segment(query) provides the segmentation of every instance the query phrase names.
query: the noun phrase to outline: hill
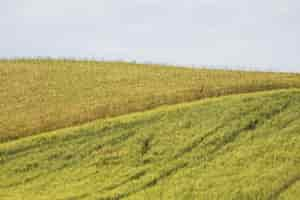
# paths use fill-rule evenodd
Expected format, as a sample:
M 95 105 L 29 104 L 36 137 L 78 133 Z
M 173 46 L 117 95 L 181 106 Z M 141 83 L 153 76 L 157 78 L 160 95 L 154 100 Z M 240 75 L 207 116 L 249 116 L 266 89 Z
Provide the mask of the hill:
M 4 200 L 9 199 L 110 199 L 264 199 L 297 199 L 300 194 L 300 89 L 290 89 L 261 93 L 227 96 L 170 106 L 166 106 L 150 111 L 107 119 L 103 119 L 84 125 L 42 134 L 0 144 L 0 198 Z M 184 69 L 178 69 L 184 72 L 194 74 L 194 70 Z M 163 70 L 158 68 L 148 70 Z
M 206 97 L 219 96 L 223 95 L 277 89 L 300 87 L 300 74 L 266 73 L 230 71 L 182 68 L 153 65 L 143 65 L 113 62 L 46 60 L 13 60 L 9 61 L 1 60 L 0 68 L 0 142 L 6 141 L 61 128 L 77 125 L 97 119 L 111 117 L 138 111 L 142 111 L 162 105 L 179 103 L 196 100 Z

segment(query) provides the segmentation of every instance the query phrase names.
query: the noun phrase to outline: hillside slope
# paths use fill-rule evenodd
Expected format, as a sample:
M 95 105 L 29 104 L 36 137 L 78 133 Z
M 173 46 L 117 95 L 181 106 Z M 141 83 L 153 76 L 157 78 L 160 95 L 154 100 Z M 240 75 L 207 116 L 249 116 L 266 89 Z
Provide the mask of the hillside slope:
M 103 117 L 110 117 L 137 111 L 142 111 L 162 105 L 178 103 L 200 99 L 204 97 L 264 90 L 283 88 L 300 87 L 300 75 L 293 74 L 236 72 L 217 70 L 207 70 L 180 68 L 152 65 L 140 65 L 124 63 L 93 62 L 81 61 L 44 60 L 18 60 L 14 61 L 0 61 L 0 142 L 60 128 L 76 125 Z
M 261 93 L 222 97 L 196 102 L 164 107 L 150 111 L 105 120 L 101 120 L 81 126 L 25 138 L 0 145 L 0 199 L 6 200 L 17 199 L 118 199 L 247 199 L 297 199 L 300 195 L 300 90 L 293 89 Z

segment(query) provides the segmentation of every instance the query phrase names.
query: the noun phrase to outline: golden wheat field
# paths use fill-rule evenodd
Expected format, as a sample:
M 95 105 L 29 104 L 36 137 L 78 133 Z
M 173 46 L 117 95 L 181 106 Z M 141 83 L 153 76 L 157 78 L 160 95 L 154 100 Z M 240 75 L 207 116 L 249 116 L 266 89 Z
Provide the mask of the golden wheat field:
M 284 73 L 267 73 L 198 69 L 178 67 L 115 62 L 77 61 L 67 60 L 4 60 L 0 61 L 0 141 L 5 141 L 60 128 L 76 125 L 100 118 L 105 118 L 138 111 L 142 111 L 166 104 L 172 104 L 201 99 L 207 97 L 268 90 L 272 89 L 293 88 L 300 87 L 300 75 Z

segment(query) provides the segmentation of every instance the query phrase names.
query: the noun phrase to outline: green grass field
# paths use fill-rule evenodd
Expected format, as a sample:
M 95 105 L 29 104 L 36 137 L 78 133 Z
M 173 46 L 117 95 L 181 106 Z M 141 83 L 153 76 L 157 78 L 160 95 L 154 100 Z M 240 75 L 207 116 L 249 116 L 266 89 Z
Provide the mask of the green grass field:
M 242 93 L 284 88 L 300 87 L 300 74 L 243 72 L 181 68 L 153 65 L 142 65 L 112 62 L 101 62 L 50 60 L 15 60 L 9 61 L 1 60 L 0 68 L 0 142 L 40 133 L 51 130 L 77 125 L 100 118 L 116 116 L 133 112 L 146 110 L 162 105 L 179 103 L 196 100 L 206 97 L 219 96 L 230 94 Z
M 229 96 L 164 107 L 150 111 L 108 119 L 99 120 L 82 126 L 69 128 L 25 138 L 0 145 L 0 199 L 123 199 L 267 199 L 298 199 L 300 195 L 300 90 L 292 89 L 269 92 Z
M 298 200 L 300 195 L 300 74 L 247 72 L 181 68 L 153 65 L 144 65 L 110 62 L 47 60 L 26 60 L 8 61 L 2 60 L 0 67 L 0 200 L 111 200 L 130 199 L 153 200 L 157 199 L 242 200 Z

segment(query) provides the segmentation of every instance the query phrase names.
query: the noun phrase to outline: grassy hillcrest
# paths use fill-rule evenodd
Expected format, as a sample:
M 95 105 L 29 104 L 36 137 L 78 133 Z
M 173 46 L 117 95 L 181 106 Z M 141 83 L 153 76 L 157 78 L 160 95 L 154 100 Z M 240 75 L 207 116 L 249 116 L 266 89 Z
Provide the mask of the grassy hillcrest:
M 113 62 L 70 61 L 56 60 L 15 60 L 9 61 L 1 60 L 0 65 L 0 143 L 10 140 L 61 128 L 77 125 L 100 118 L 111 117 L 138 111 L 144 111 L 162 105 L 186 102 L 214 96 L 287 88 L 300 88 L 300 74 L 248 72 L 180 68 L 152 65 L 143 65 Z
M 182 199 L 264 199 L 269 200 L 273 199 L 290 200 L 297 199 L 300 195 L 300 89 L 290 89 L 268 92 L 228 96 L 170 106 L 165 106 L 154 110 L 107 119 L 103 119 L 80 126 L 42 134 L 0 144 L 0 199 L 6 200 L 31 199 L 78 199 Z

